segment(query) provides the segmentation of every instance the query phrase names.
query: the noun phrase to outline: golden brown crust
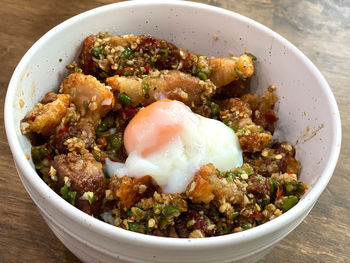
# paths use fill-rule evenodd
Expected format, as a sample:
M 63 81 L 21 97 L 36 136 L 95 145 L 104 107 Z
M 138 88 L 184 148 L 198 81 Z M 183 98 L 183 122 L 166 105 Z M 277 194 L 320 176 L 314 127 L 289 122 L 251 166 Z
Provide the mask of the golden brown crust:
M 49 136 L 50 134 L 54 133 L 55 129 L 60 123 L 63 117 L 66 115 L 68 106 L 71 102 L 71 96 L 64 94 L 60 94 L 48 93 L 41 102 L 36 105 L 21 121 L 21 130 L 24 135 L 29 132 L 33 132 L 41 134 L 45 136 Z

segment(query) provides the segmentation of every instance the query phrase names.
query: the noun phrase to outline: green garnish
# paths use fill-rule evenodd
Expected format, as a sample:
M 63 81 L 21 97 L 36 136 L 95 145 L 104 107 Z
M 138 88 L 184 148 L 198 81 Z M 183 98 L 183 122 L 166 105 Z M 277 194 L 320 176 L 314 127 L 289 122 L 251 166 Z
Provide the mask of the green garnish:
M 237 75 L 240 79 L 244 79 L 243 72 L 239 69 L 237 68 L 239 67 L 235 67 L 234 70 Z
M 171 52 L 171 50 L 167 49 L 161 49 L 160 52 L 162 52 L 164 57 L 167 58 L 168 56 Z
M 284 185 L 286 192 L 291 192 L 295 189 L 294 188 L 293 184 L 289 183 L 288 183 Z
M 259 127 L 260 132 L 264 132 L 266 130 L 262 127 L 264 126 L 259 125 L 258 127 Z
M 165 206 L 162 212 L 162 213 L 165 217 L 172 216 L 179 216 L 180 214 L 180 209 L 173 205 L 168 205 L 166 206 Z
M 117 134 L 113 134 L 109 136 L 107 140 L 108 144 L 110 147 L 111 148 L 115 149 L 117 150 L 121 148 L 123 144 L 123 139 L 121 133 L 115 133 Z
M 237 217 L 238 215 L 239 217 L 240 212 L 238 211 L 234 212 L 232 214 L 232 219 Z
M 200 79 L 204 81 L 206 81 L 208 79 L 208 75 L 211 75 L 208 73 L 207 72 L 205 68 L 197 68 L 194 73 L 195 73 L 196 76 Z
M 142 81 L 142 86 L 143 92 L 144 94 L 148 94 L 151 88 L 149 84 L 145 81 Z
M 240 127 L 238 125 L 234 125 L 231 127 L 236 133 L 238 131 Z
M 245 53 L 245 54 L 251 57 L 253 61 L 256 61 L 257 60 L 256 56 L 255 56 L 252 54 L 248 52 Z
M 239 175 L 244 174 L 244 173 L 248 175 L 248 176 L 254 174 L 254 171 L 252 169 L 248 168 L 239 168 L 239 169 L 235 171 L 235 175 Z
M 162 209 L 162 204 L 154 204 L 153 206 L 153 210 L 155 214 L 160 214 Z
M 130 229 L 131 231 L 140 233 L 141 231 L 141 227 L 139 223 L 133 222 L 128 222 L 129 231 Z
M 129 70 L 127 72 L 126 70 L 123 74 L 123 76 L 133 76 L 133 72 Z
M 104 48 L 103 46 L 99 46 L 97 47 L 91 51 L 92 55 L 97 58 L 99 58 L 99 54 L 101 54 Z
M 121 103 L 129 105 L 131 101 L 130 97 L 124 93 L 119 93 L 118 95 L 118 99 Z
M 122 53 L 121 52 L 121 57 L 122 59 L 126 59 L 130 58 L 133 54 L 133 52 L 131 48 L 130 47 L 126 47 Z
M 60 188 L 61 197 L 73 205 L 75 204 L 75 201 L 77 192 L 75 191 L 69 191 L 67 186 L 66 185 Z
M 233 173 L 231 172 L 226 172 L 225 175 L 226 180 L 229 182 L 233 181 L 234 177 L 235 177 Z
M 241 226 L 242 228 L 246 230 L 252 228 L 252 225 L 249 223 L 243 223 Z
M 282 205 L 282 209 L 284 212 L 287 211 L 297 204 L 298 200 L 299 199 L 295 196 L 288 196 L 287 199 L 285 199 Z

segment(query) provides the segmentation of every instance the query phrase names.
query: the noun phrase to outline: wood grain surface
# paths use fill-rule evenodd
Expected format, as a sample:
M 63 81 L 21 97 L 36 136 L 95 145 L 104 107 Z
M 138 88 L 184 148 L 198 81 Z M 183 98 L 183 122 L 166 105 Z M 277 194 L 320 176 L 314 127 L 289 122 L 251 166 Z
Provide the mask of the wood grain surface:
M 299 227 L 284 239 L 259 263 L 292 262 L 350 262 L 350 160 L 350 101 L 349 97 L 350 69 L 350 0 L 248 0 L 244 1 L 234 0 L 204 0 L 200 2 L 221 7 L 240 13 L 265 25 L 288 39 L 308 56 L 326 77 L 335 95 L 342 116 L 343 136 L 342 148 L 339 161 L 331 181 L 310 214 Z M 77 258 L 57 239 L 44 222 L 38 210 L 26 192 L 17 174 L 4 130 L 3 110 L 1 106 L 0 153 L 0 262 L 80 262 Z M 42 0 L 1 0 L 0 47 L 1 66 L 0 85 L 0 100 L 3 105 L 9 80 L 16 65 L 31 45 L 50 29 L 66 19 L 89 9 L 116 1 L 102 0 L 87 1 L 67 0 L 54 1 Z

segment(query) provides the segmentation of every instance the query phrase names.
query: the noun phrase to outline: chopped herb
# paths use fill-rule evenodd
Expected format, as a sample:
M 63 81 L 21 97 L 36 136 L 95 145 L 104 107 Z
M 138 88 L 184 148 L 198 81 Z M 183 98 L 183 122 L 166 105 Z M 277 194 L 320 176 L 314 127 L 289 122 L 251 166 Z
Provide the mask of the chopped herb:
M 104 48 L 103 46 L 98 46 L 98 47 L 92 50 L 91 52 L 94 57 L 99 58 L 99 54 L 101 54 Z
M 168 205 L 166 206 L 165 206 L 162 212 L 162 213 L 165 217 L 172 216 L 179 216 L 180 214 L 180 209 L 173 205 Z
M 220 111 L 219 105 L 214 102 L 210 102 L 211 114 L 212 117 L 217 117 Z
M 284 185 L 284 187 L 286 191 L 287 192 L 291 192 L 295 189 L 293 185 L 294 184 L 288 183 Z
M 144 94 L 148 94 L 151 88 L 149 84 L 145 81 L 142 81 L 142 85 L 143 91 Z
M 113 134 L 109 136 L 107 140 L 108 144 L 109 147 L 114 149 L 119 150 L 123 144 L 123 138 L 121 133 L 115 133 L 117 134 Z
M 232 214 L 232 219 L 237 217 L 238 215 L 239 217 L 240 212 L 238 211 L 234 212 Z
M 195 224 L 195 220 L 193 219 L 190 220 L 186 222 L 188 223 L 186 224 L 187 228 L 188 228 L 194 225 Z
M 240 168 L 235 171 L 235 175 L 238 175 L 236 176 L 243 174 L 247 174 L 249 177 L 249 175 L 253 175 L 254 173 L 254 171 L 252 169 L 248 168 Z
M 141 227 L 139 223 L 135 222 L 128 222 L 129 231 L 130 229 L 131 231 L 140 233 L 141 231 Z
M 246 230 L 252 228 L 252 225 L 249 223 L 243 223 L 241 226 L 242 228 Z
M 93 192 L 89 191 L 90 192 L 84 192 L 84 194 L 79 198 L 82 200 L 86 200 L 88 201 L 90 205 L 97 199 Z
M 141 209 L 137 207 L 132 207 L 131 210 L 133 214 L 139 217 L 143 217 L 145 216 L 145 212 Z
M 240 79 L 244 79 L 244 76 L 242 71 L 237 67 L 235 67 L 234 70 L 237 75 Z
M 164 59 L 167 59 L 169 54 L 171 53 L 171 50 L 167 49 L 161 49 L 160 52 L 162 52 L 164 57 L 166 58 Z
M 131 101 L 130 97 L 124 93 L 119 93 L 118 95 L 118 99 L 121 103 L 129 105 Z
M 255 56 L 252 54 L 248 52 L 245 53 L 245 54 L 251 57 L 253 61 L 256 61 L 257 60 L 256 56 Z
M 124 76 L 133 76 L 133 72 L 130 70 L 128 70 L 124 72 L 123 75 Z
M 85 100 L 84 102 L 83 100 L 83 108 L 86 110 L 88 108 L 89 104 L 89 102 Z
M 240 127 L 238 125 L 234 125 L 231 127 L 236 133 L 238 131 Z
M 297 204 L 298 200 L 299 199 L 295 196 L 288 196 L 287 199 L 285 199 L 282 205 L 282 209 L 284 212 L 287 211 Z
M 211 75 L 208 73 L 207 72 L 205 68 L 197 68 L 194 73 L 195 73 L 196 76 L 200 79 L 204 81 L 206 81 L 208 79 L 208 75 Z
M 62 187 L 61 186 L 60 191 L 61 195 L 63 199 L 64 199 L 73 205 L 75 204 L 75 201 L 77 192 L 75 191 L 69 191 L 67 186 L 66 185 Z
M 131 48 L 130 47 L 126 47 L 123 52 L 122 52 L 120 57 L 123 59 L 127 59 L 131 57 L 133 54 L 133 52 Z
M 266 130 L 262 127 L 264 126 L 259 125 L 258 127 L 260 131 L 260 132 L 264 132 Z
M 220 172 L 217 168 L 216 171 L 216 172 L 219 177 L 224 177 L 224 176 L 221 171 Z
M 233 173 L 231 172 L 226 172 L 225 175 L 226 180 L 230 182 L 233 181 L 234 177 L 235 177 Z
M 127 211 L 126 215 L 127 217 L 131 217 L 132 213 L 132 211 L 130 210 L 128 211 Z
M 154 204 L 153 206 L 153 210 L 155 214 L 160 214 L 162 209 L 162 204 Z

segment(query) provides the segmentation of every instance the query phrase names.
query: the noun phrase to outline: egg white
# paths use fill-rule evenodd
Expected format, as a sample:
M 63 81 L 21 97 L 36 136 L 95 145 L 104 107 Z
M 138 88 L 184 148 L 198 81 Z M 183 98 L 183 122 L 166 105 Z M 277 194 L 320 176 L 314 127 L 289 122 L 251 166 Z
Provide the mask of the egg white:
M 130 152 L 125 164 L 121 163 L 113 162 L 108 159 L 106 161 L 106 170 L 109 175 L 121 177 L 125 175 L 138 178 L 149 174 L 162 188 L 163 192 L 168 193 L 180 193 L 185 192 L 187 186 L 201 166 L 211 163 L 221 171 L 226 171 L 239 166 L 243 165 L 242 151 L 240 147 L 239 141 L 233 130 L 221 122 L 213 119 L 206 118 L 188 111 L 182 118 L 184 130 L 178 136 L 156 152 L 144 157 L 137 151 Z

